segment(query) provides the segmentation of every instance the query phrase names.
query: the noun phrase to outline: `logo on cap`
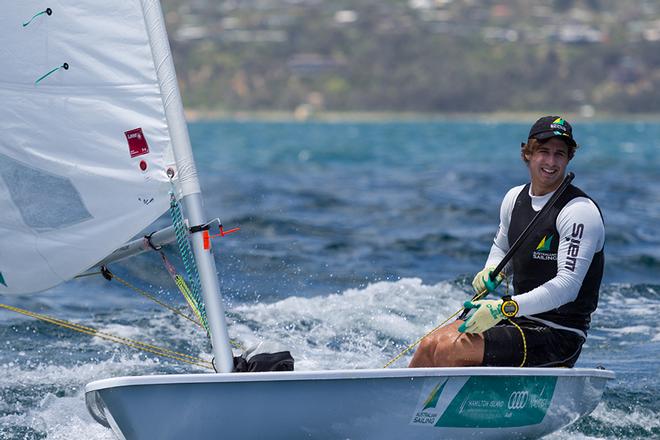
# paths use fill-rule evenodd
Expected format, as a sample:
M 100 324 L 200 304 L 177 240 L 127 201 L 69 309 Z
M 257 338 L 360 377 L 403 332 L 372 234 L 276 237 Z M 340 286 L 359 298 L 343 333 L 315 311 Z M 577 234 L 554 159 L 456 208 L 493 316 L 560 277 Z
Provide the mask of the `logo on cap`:
M 561 132 L 559 133 L 555 132 L 555 134 L 559 135 L 563 135 L 566 130 L 566 127 L 564 126 L 565 122 L 566 121 L 561 118 L 556 118 L 551 124 L 550 128 L 554 130 L 558 130 Z

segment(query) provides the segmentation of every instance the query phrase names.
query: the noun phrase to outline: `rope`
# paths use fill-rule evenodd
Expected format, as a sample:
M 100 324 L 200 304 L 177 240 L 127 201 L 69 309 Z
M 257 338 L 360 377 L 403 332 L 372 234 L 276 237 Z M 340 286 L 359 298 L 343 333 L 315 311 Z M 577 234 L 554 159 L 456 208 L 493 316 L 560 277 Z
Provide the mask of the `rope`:
M 207 332 L 208 337 L 208 332 L 201 323 L 183 313 L 176 308 L 160 300 L 154 296 L 109 271 L 109 269 L 105 268 L 105 272 L 113 279 L 115 279 L 133 291 L 163 307 L 195 324 Z M 245 348 L 240 342 L 233 340 L 228 341 L 234 348 L 241 349 Z M 185 286 L 185 282 L 181 277 L 177 275 L 181 280 Z M 101 272 L 96 273 L 101 275 Z
M 192 288 L 190 290 L 192 301 L 201 321 L 205 328 L 208 328 L 206 313 L 203 301 L 201 297 L 201 292 L 199 276 L 192 254 L 192 250 L 188 238 L 188 230 L 183 217 L 180 206 L 175 197 L 174 192 L 170 192 L 170 212 L 175 232 L 176 240 L 179 248 L 179 252 L 183 262 L 188 279 Z
M 184 318 L 198 326 L 204 329 L 204 327 L 197 321 L 182 312 L 176 308 L 168 304 L 161 301 L 154 296 L 143 290 L 131 284 L 127 281 L 116 275 L 110 272 L 111 276 L 125 286 L 135 291 L 135 292 L 167 309 L 176 314 Z
M 527 357 L 527 349 L 526 338 L 524 333 L 521 327 L 511 319 L 507 318 L 508 322 L 510 323 L 518 329 L 521 335 L 523 346 L 523 358 L 521 363 L 518 367 L 523 367 L 526 361 Z M 505 273 L 504 277 L 505 283 L 505 296 L 509 296 L 509 278 Z
M 208 337 L 210 338 L 210 330 L 207 323 L 202 316 L 196 305 L 196 302 L 192 295 L 192 293 L 185 280 L 182 276 L 178 274 L 172 263 L 171 263 L 162 249 L 162 246 L 155 246 L 150 239 L 153 234 L 149 234 L 144 237 L 145 241 L 151 249 L 159 253 L 166 269 L 168 273 L 183 296 L 191 310 L 196 315 L 198 320 L 196 323 L 202 327 L 206 332 Z M 135 287 L 125 284 L 129 287 L 133 288 Z
M 463 307 L 454 313 L 441 323 L 408 346 L 396 356 L 387 363 L 385 364 L 383 368 L 387 368 L 402 357 L 421 342 L 424 339 L 429 336 L 442 327 L 449 321 L 463 311 Z M 521 327 L 510 319 L 507 320 L 516 327 L 521 333 L 523 345 L 523 359 L 519 367 L 523 367 L 526 361 L 527 355 L 527 347 L 525 335 Z M 473 302 L 481 299 L 489 293 L 487 289 L 475 295 L 472 299 Z M 504 276 L 505 282 L 505 295 L 507 295 L 509 291 L 509 280 L 507 276 Z
M 518 329 L 521 335 L 523 344 L 523 358 L 521 363 L 518 367 L 523 367 L 526 361 L 527 357 L 527 349 L 526 338 L 522 329 L 519 325 L 512 320 L 508 319 L 509 323 L 510 323 Z
M 159 252 L 164 265 L 167 271 L 187 303 L 190 308 L 197 317 L 199 323 L 205 330 L 210 338 L 210 330 L 207 322 L 202 315 L 197 305 L 197 302 L 184 278 L 178 274 L 175 268 L 161 249 L 155 249 L 149 240 L 149 244 L 155 251 Z
M 94 336 L 153 354 L 157 356 L 164 357 L 209 369 L 214 369 L 212 363 L 203 359 L 153 345 L 99 331 L 93 328 L 74 323 L 23 309 L 4 304 L 0 304 L 0 308 L 12 311 L 55 325 L 85 334 L 90 336 Z
M 387 368 L 403 356 L 422 341 L 425 338 L 429 336 L 436 331 L 445 325 L 449 321 L 460 313 L 464 309 L 460 308 L 443 322 L 408 346 L 408 347 L 401 352 L 386 364 L 385 364 L 383 368 Z

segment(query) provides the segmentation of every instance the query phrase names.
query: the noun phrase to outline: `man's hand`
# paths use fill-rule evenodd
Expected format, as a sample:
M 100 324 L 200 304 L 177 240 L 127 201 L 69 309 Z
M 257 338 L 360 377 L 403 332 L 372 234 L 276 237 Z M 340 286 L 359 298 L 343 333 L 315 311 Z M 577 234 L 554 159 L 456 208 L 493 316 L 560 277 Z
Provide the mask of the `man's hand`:
M 465 321 L 458 329 L 459 332 L 464 333 L 481 333 L 489 329 L 506 317 L 502 313 L 501 306 L 503 302 L 502 300 L 480 300 L 478 301 L 467 301 L 463 304 L 465 309 L 470 309 L 475 308 L 477 309 L 470 318 Z
M 494 281 L 490 279 L 490 273 L 495 270 L 495 266 L 489 266 L 477 273 L 473 280 L 472 285 L 475 293 L 480 293 L 486 290 L 489 292 L 493 292 L 502 281 L 504 278 L 503 272 L 500 272 Z

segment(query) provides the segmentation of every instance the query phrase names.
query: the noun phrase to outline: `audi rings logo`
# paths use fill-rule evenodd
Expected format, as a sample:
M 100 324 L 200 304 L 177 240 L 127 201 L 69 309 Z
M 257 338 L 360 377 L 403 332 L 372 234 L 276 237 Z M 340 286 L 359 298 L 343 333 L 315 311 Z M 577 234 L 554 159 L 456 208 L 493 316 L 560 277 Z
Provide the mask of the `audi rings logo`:
M 512 410 L 517 409 L 522 409 L 526 406 L 528 399 L 528 391 L 514 391 L 510 396 L 508 403 L 508 409 Z

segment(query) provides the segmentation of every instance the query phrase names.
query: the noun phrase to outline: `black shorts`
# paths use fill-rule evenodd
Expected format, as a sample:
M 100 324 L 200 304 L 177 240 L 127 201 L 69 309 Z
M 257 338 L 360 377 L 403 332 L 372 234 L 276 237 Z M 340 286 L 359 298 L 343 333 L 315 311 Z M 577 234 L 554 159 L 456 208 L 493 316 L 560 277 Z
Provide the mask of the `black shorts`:
M 512 319 L 521 327 L 526 343 L 526 358 L 523 367 L 573 367 L 580 353 L 585 339 L 575 332 L 548 327 L 541 323 L 521 317 Z M 485 348 L 483 366 L 521 366 L 524 356 L 523 340 L 520 330 L 513 325 L 509 321 L 505 320 L 483 333 L 485 342 Z

